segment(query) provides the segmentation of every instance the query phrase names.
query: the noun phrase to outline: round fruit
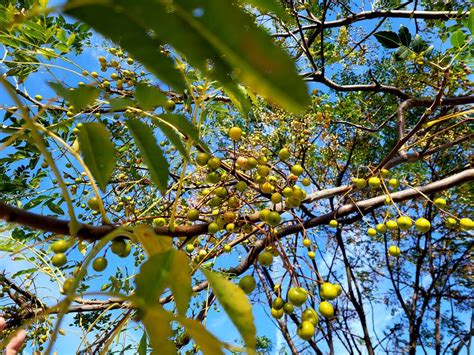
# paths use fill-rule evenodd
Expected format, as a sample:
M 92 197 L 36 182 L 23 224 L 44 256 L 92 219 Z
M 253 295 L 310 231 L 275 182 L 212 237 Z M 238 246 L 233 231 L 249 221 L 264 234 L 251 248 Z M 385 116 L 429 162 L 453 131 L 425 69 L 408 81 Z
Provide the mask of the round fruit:
M 385 224 L 384 223 L 380 223 L 376 225 L 376 228 L 375 228 L 378 233 L 382 234 L 386 232 L 387 230 L 387 228 Z
M 299 287 L 292 287 L 288 292 L 288 300 L 295 306 L 299 307 L 306 302 L 306 301 L 308 297 L 307 291 L 303 288 Z
M 301 165 L 297 164 L 296 164 L 291 167 L 291 173 L 295 175 L 296 176 L 300 176 L 304 171 L 303 167 Z
M 236 141 L 240 140 L 242 135 L 242 129 L 239 127 L 231 127 L 228 132 L 229 137 L 233 140 Z
M 226 226 L 226 231 L 230 233 L 233 233 L 235 230 L 235 224 L 233 223 L 228 223 Z
M 131 251 L 131 247 L 130 243 L 124 240 L 117 240 L 117 239 L 112 241 L 111 248 L 112 253 L 113 253 L 121 257 L 125 257 L 129 255 Z
M 108 264 L 107 259 L 103 257 L 97 257 L 93 262 L 92 266 L 95 271 L 100 272 L 106 269 L 106 268 Z
M 469 218 L 462 218 L 460 221 L 460 228 L 463 230 L 470 230 L 474 228 L 474 222 Z
M 54 242 L 51 247 L 52 251 L 57 254 L 58 253 L 64 253 L 68 248 L 69 247 L 67 241 L 65 240 L 58 240 Z
M 232 247 L 230 245 L 226 244 L 225 246 L 224 244 L 223 250 L 224 252 L 229 253 L 231 251 Z
M 304 312 L 302 313 L 301 320 L 304 321 L 308 321 L 312 323 L 315 327 L 317 324 L 319 319 L 318 315 L 314 309 L 310 308 L 306 308 Z
M 445 207 L 447 203 L 445 199 L 441 197 L 436 198 L 434 201 L 433 201 L 436 207 L 437 206 L 439 208 L 443 208 Z
M 269 252 L 265 251 L 261 253 L 260 253 L 258 257 L 258 261 L 262 266 L 267 267 L 271 265 L 273 261 L 273 255 Z
M 163 218 L 154 218 L 153 221 L 153 225 L 158 227 L 159 226 L 164 226 L 166 224 L 166 220 Z
M 200 249 L 198 255 L 201 257 L 205 257 L 207 255 L 207 251 L 204 249 Z
M 186 247 L 186 251 L 189 253 L 193 252 L 195 248 L 194 245 L 190 244 L 187 244 Z
M 367 181 L 365 179 L 361 178 L 353 178 L 352 180 L 355 185 L 358 189 L 362 189 L 366 187 L 367 185 Z
M 294 307 L 290 302 L 289 304 L 288 302 L 284 304 L 283 309 L 286 314 L 292 314 L 294 311 Z
M 199 210 L 195 209 L 190 209 L 187 213 L 187 219 L 190 221 L 196 221 L 199 217 Z
M 380 172 L 380 174 L 383 178 L 387 178 L 390 174 L 390 171 L 388 169 L 382 168 Z
M 208 174 L 207 175 L 206 180 L 207 178 L 207 181 L 213 184 L 217 184 L 221 179 L 221 175 L 220 173 L 216 171 L 213 171 Z
M 228 204 L 230 208 L 238 208 L 240 206 L 240 202 L 238 197 L 234 196 L 231 196 L 228 200 Z
M 267 194 L 269 194 L 273 192 L 274 190 L 274 186 L 268 182 L 266 182 L 262 184 L 260 188 L 262 193 Z
M 394 245 L 391 245 L 389 248 L 389 254 L 392 256 L 397 257 L 401 255 L 401 252 L 399 247 Z
M 309 340 L 314 336 L 315 332 L 315 327 L 311 322 L 307 321 L 303 321 L 299 326 L 297 332 L 298 336 L 302 339 L 305 340 Z
M 336 219 L 335 221 L 334 219 L 330 221 L 329 224 L 331 227 L 336 228 L 338 227 L 338 223 Z
M 265 177 L 269 175 L 270 173 L 270 168 L 268 166 L 264 165 L 258 165 L 257 168 L 257 172 L 261 177 Z
M 247 183 L 243 181 L 239 181 L 235 186 L 236 190 L 240 192 L 244 192 L 247 188 Z
M 56 267 L 60 267 L 65 265 L 67 263 L 67 259 L 64 253 L 58 253 L 54 255 L 51 260 L 52 264 Z
M 306 247 L 310 247 L 311 245 L 311 240 L 307 238 L 306 237 L 303 241 L 303 245 Z
M 283 299 L 280 297 L 276 297 L 272 302 L 272 308 L 278 310 L 282 309 L 285 303 Z
M 210 169 L 214 170 L 218 169 L 221 165 L 221 160 L 219 158 L 215 157 L 211 157 L 208 161 L 207 164 Z
M 293 189 L 290 187 L 285 187 L 282 192 L 283 192 L 283 195 L 287 198 L 291 197 L 293 194 Z
M 279 151 L 278 155 L 280 159 L 280 160 L 285 161 L 289 159 L 291 155 L 288 149 L 287 148 L 283 148 Z
M 326 282 L 322 284 L 320 292 L 321 297 L 326 300 L 332 300 L 336 298 L 338 294 L 337 295 L 337 291 L 336 287 L 332 284 L 328 282 Z
M 396 221 L 394 220 L 390 220 L 385 223 L 387 228 L 387 229 L 391 230 L 395 230 L 398 229 L 398 225 Z
M 318 309 L 320 314 L 325 317 L 328 318 L 332 318 L 334 315 L 334 309 L 332 305 L 328 302 L 326 301 L 322 301 L 324 302 L 321 302 Z
M 283 317 L 284 313 L 283 309 L 277 309 L 279 310 L 272 308 L 271 310 L 271 314 L 273 318 L 279 319 Z
M 339 296 L 342 292 L 342 288 L 340 284 L 334 284 L 332 285 L 336 288 L 337 292 L 337 296 Z
M 376 235 L 377 232 L 376 229 L 372 228 L 370 228 L 367 230 L 367 234 L 372 237 Z
M 398 218 L 397 221 L 399 228 L 403 230 L 409 230 L 412 225 L 412 220 L 407 216 L 402 216 Z
M 42 101 L 43 99 L 43 97 L 42 96 L 38 94 L 39 95 L 35 95 L 35 99 L 38 101 Z
M 208 231 L 210 234 L 214 234 L 218 232 L 220 230 L 219 225 L 215 222 L 211 222 L 208 226 Z
M 370 177 L 368 181 L 369 186 L 372 188 L 379 188 L 381 185 L 381 180 L 377 177 Z
M 252 157 L 247 158 L 246 169 L 250 170 L 255 168 L 256 167 L 258 163 L 256 159 Z
M 239 282 L 239 286 L 246 294 L 250 294 L 255 288 L 256 287 L 256 283 L 254 277 L 250 275 L 248 275 L 243 277 L 242 277 Z
M 303 178 L 301 182 L 303 186 L 309 186 L 311 183 L 310 179 L 308 178 Z
M 210 158 L 210 155 L 206 153 L 202 152 L 200 152 L 196 157 L 196 163 L 200 166 L 205 166 Z
M 175 110 L 176 106 L 175 102 L 172 100 L 170 99 L 165 102 L 164 107 L 167 112 L 173 112 Z
M 455 228 L 457 226 L 457 222 L 456 219 L 452 218 L 453 217 L 448 217 L 445 222 L 446 227 L 451 228 Z
M 420 218 L 416 220 L 415 225 L 416 229 L 421 232 L 424 233 L 428 232 L 430 230 L 431 226 L 430 222 L 426 219 L 424 218 Z
M 271 211 L 268 209 L 266 208 L 262 210 L 259 213 L 259 217 L 262 221 L 266 221 L 267 218 Z
M 224 198 L 228 196 L 228 193 L 226 188 L 222 186 L 215 189 L 215 195 L 221 198 Z
M 62 291 L 63 294 L 68 294 L 71 290 L 73 284 L 75 280 L 73 278 L 69 278 L 65 280 L 63 284 Z
M 281 194 L 276 192 L 272 194 L 271 199 L 272 203 L 275 204 L 281 203 L 282 199 L 282 195 Z
M 87 202 L 89 208 L 95 211 L 99 211 L 99 202 L 98 198 L 94 196 L 95 197 L 91 197 Z
M 391 178 L 388 182 L 389 186 L 394 189 L 398 188 L 400 185 L 400 184 L 399 180 L 395 178 Z
M 276 226 L 280 223 L 281 219 L 280 213 L 273 211 L 269 213 L 266 219 L 267 223 L 271 226 Z
M 244 157 L 240 156 L 239 156 L 236 161 L 236 165 L 241 167 L 244 168 L 247 166 L 248 159 Z
M 314 251 L 308 251 L 308 252 L 307 254 L 310 259 L 314 259 L 316 255 Z

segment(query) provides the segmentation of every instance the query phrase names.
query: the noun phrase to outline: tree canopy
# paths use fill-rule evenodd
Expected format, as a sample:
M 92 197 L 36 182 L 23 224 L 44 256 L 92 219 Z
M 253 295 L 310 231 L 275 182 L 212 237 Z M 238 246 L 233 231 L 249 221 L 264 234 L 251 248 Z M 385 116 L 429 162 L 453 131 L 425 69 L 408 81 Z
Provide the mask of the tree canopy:
M 0 311 L 9 326 L 1 335 L 2 349 L 18 328 L 27 329 L 26 350 L 49 354 L 77 338 L 77 353 L 190 353 L 267 353 L 366 354 L 394 353 L 457 354 L 470 349 L 472 330 L 472 180 L 472 119 L 474 99 L 472 76 L 474 17 L 470 1 L 441 1 L 249 0 L 67 0 L 5 0 L 0 5 L 1 78 L 0 161 Z M 207 321 L 224 316 L 234 326 L 224 331 Z

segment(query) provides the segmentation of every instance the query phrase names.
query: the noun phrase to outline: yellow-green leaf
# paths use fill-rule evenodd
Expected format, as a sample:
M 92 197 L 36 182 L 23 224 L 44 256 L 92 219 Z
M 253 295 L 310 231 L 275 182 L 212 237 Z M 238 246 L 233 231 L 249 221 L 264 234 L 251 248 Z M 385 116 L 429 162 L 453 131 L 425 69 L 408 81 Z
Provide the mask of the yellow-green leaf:
M 222 348 L 222 344 L 219 340 L 206 330 L 206 328 L 199 322 L 193 319 L 184 318 L 180 316 L 179 321 L 184 327 L 187 333 L 195 342 L 203 353 L 205 355 L 216 355 L 223 354 Z
M 126 124 L 134 138 L 146 165 L 147 165 L 152 180 L 164 194 L 167 188 L 167 184 L 169 168 L 168 162 L 164 156 L 162 151 L 158 146 L 152 130 L 149 126 L 137 119 L 131 119 L 126 121 Z
M 208 280 L 211 287 L 219 302 L 244 339 L 248 353 L 255 353 L 256 343 L 256 330 L 250 302 L 247 296 L 242 289 L 222 276 L 209 270 L 201 269 L 201 270 Z
M 142 224 L 134 227 L 134 233 L 138 240 L 142 245 L 144 249 L 148 256 L 150 256 L 167 251 L 172 248 L 172 239 L 167 236 L 160 236 L 156 235 L 152 227 L 146 224 Z
M 140 107 L 145 110 L 150 110 L 158 106 L 164 105 L 166 103 L 167 99 L 165 94 L 161 92 L 158 88 L 151 86 L 145 83 L 138 83 L 136 86 L 134 95 Z
M 70 90 L 57 83 L 51 82 L 48 84 L 55 90 L 57 94 L 61 96 L 71 103 L 74 107 L 76 111 L 80 110 L 87 107 L 95 101 L 100 93 L 100 89 L 93 86 L 84 85 Z
M 115 148 L 110 134 L 106 127 L 101 123 L 84 123 L 80 128 L 78 133 L 79 147 L 85 163 L 90 170 L 101 190 L 105 191 L 108 182 L 114 169 L 116 160 L 115 153 Z
M 174 344 L 170 339 L 172 337 L 173 333 L 170 323 L 172 321 L 173 317 L 171 313 L 163 309 L 161 305 L 157 305 L 152 308 L 147 308 L 144 312 L 142 320 L 149 337 L 151 346 L 154 350 L 156 354 L 177 354 L 177 350 Z

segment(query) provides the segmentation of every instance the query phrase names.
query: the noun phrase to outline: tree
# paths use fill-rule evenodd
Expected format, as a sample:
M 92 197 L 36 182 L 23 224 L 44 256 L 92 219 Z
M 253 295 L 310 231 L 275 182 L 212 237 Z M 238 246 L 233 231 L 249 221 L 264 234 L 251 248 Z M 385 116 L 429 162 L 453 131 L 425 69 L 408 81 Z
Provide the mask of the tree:
M 458 353 L 471 346 L 471 237 L 473 222 L 469 218 L 474 172 L 469 154 L 474 97 L 470 80 L 474 16 L 467 1 L 446 2 L 380 1 L 368 6 L 357 2 L 195 0 L 153 1 L 70 1 L 53 9 L 44 1 L 8 1 L 1 6 L 3 116 L 0 128 L 0 217 L 2 224 L 1 250 L 14 261 L 2 275 L 2 311 L 13 333 L 19 326 L 28 328 L 28 349 L 51 352 L 59 336 L 81 332 L 81 352 L 192 353 L 279 351 L 266 335 L 257 336 L 252 310 L 265 311 L 293 354 L 309 351 L 316 353 Z M 206 318 L 222 308 L 242 337 L 242 342 L 224 342 L 204 326 Z M 91 51 L 100 51 L 94 61 L 82 59 Z M 56 290 L 45 296 L 44 287 Z M 136 327 L 143 330 L 136 339 Z

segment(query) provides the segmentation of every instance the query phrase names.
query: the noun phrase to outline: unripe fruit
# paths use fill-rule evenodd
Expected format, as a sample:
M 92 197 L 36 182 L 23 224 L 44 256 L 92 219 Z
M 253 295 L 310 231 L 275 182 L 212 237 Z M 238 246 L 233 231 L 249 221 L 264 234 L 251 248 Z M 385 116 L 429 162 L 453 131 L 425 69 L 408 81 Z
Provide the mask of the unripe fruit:
M 129 242 L 124 240 L 118 240 L 116 239 L 112 241 L 111 248 L 112 253 L 113 253 L 123 258 L 128 256 L 130 254 L 131 250 L 131 246 Z
M 250 275 L 248 275 L 243 277 L 242 277 L 239 282 L 239 286 L 246 294 L 250 294 L 255 288 L 256 287 L 256 283 L 254 277 Z
M 200 249 L 198 255 L 201 257 L 205 257 L 207 255 L 207 251 L 204 249 Z
M 297 330 L 297 334 L 301 339 L 305 340 L 309 340 L 314 336 L 315 332 L 315 327 L 311 322 L 307 321 L 303 321 L 299 326 Z
M 97 257 L 93 262 L 92 266 L 95 271 L 100 272 L 106 269 L 108 262 L 106 258 L 102 257 Z
M 215 222 L 211 222 L 208 226 L 208 231 L 210 234 L 214 234 L 218 232 L 220 228 L 219 229 L 219 225 Z
M 225 246 L 224 244 L 223 250 L 224 252 L 229 253 L 231 251 L 232 247 L 230 245 L 226 244 Z
M 318 309 L 320 314 L 325 317 L 328 318 L 332 318 L 334 315 L 334 309 L 332 305 L 328 302 L 326 301 L 322 301 L 324 302 L 321 302 Z
M 279 151 L 278 155 L 280 159 L 280 160 L 285 161 L 290 158 L 291 155 L 288 149 L 287 148 L 283 148 Z
M 280 223 L 281 219 L 280 213 L 273 211 L 269 213 L 266 219 L 267 223 L 271 226 L 276 226 Z
M 285 305 L 283 307 L 284 312 L 287 314 L 292 314 L 294 311 L 294 306 L 290 303 L 285 303 Z
M 215 189 L 215 195 L 221 198 L 224 198 L 228 196 L 228 193 L 226 188 L 222 186 Z
M 377 177 L 370 177 L 368 181 L 369 186 L 372 188 L 379 188 L 381 185 L 381 180 Z
M 288 300 L 295 306 L 299 307 L 307 301 L 308 295 L 306 290 L 300 287 L 292 287 L 288 292 Z
M 200 154 L 199 152 L 197 156 L 196 157 L 196 163 L 200 166 L 205 166 L 210 158 L 210 155 L 206 153 L 202 152 Z
M 269 175 L 270 171 L 270 168 L 268 166 L 264 165 L 258 165 L 257 168 L 257 172 L 261 177 L 265 177 Z
M 281 203 L 282 199 L 282 197 L 280 193 L 273 193 L 271 197 L 271 201 L 274 205 L 275 204 Z
M 221 179 L 221 175 L 220 173 L 216 171 L 213 171 L 208 174 L 207 175 L 206 180 L 211 183 L 213 184 L 217 184 Z
M 158 217 L 159 218 L 154 218 L 153 221 L 153 225 L 158 227 L 160 226 L 164 226 L 166 224 L 166 220 L 164 218 Z
M 427 219 L 423 218 L 420 218 L 416 220 L 415 225 L 416 229 L 421 232 L 424 233 L 428 232 L 430 230 L 431 226 L 431 224 Z
M 335 221 L 334 219 L 330 221 L 329 224 L 331 227 L 336 228 L 338 227 L 338 223 L 336 219 Z
M 302 314 L 301 318 L 302 322 L 304 321 L 308 321 L 312 323 L 315 327 L 317 324 L 319 319 L 318 315 L 314 309 L 310 308 L 306 308 Z
M 367 181 L 365 179 L 361 178 L 353 178 L 352 180 L 355 185 L 358 189 L 362 189 L 366 187 L 367 185 Z
M 272 302 L 272 308 L 278 310 L 282 309 L 285 303 L 283 299 L 280 297 L 276 297 Z
M 301 165 L 297 164 L 296 164 L 291 167 L 291 173 L 295 175 L 296 176 L 300 176 L 304 171 L 303 167 Z
M 401 252 L 399 247 L 394 245 L 391 245 L 389 248 L 389 254 L 392 256 L 397 257 L 401 255 Z
M 35 100 L 40 101 L 44 100 L 43 99 L 43 97 L 42 96 L 38 94 L 39 95 L 35 95 Z
M 367 234 L 372 237 L 376 235 L 377 231 L 373 228 L 369 228 L 367 231 Z
M 72 286 L 74 282 L 74 280 L 73 278 L 69 278 L 65 280 L 62 287 L 62 292 L 63 294 L 67 294 L 72 290 Z
M 266 208 L 262 210 L 259 213 L 259 217 L 262 221 L 266 221 L 267 218 L 271 211 L 268 209 Z
M 306 247 L 310 247 L 311 245 L 311 240 L 307 238 L 306 237 L 303 241 L 303 245 Z
M 310 259 L 314 259 L 315 257 L 316 256 L 314 251 L 308 251 L 308 252 L 307 254 Z
M 326 300 L 332 300 L 336 298 L 337 296 L 337 290 L 335 286 L 334 288 L 334 285 L 328 282 L 322 284 L 320 292 L 321 297 Z
M 91 197 L 87 202 L 89 208 L 95 211 L 99 211 L 99 202 L 98 198 L 94 196 L 95 197 Z
M 187 213 L 187 219 L 190 221 L 196 221 L 199 217 L 199 210 L 195 209 L 190 209 Z
M 58 253 L 54 255 L 51 260 L 52 264 L 56 267 L 60 267 L 65 265 L 67 263 L 67 259 L 64 253 Z
M 474 228 L 474 222 L 469 218 L 462 218 L 459 223 L 462 230 L 470 230 Z
M 235 186 L 236 190 L 240 192 L 244 192 L 247 188 L 247 183 L 243 181 L 239 181 Z
M 215 157 L 211 157 L 208 161 L 207 164 L 210 169 L 215 170 L 219 168 L 221 164 L 221 160 L 219 158 Z
M 262 193 L 267 194 L 269 194 L 273 192 L 274 190 L 274 186 L 268 182 L 266 182 L 262 184 L 260 188 Z
M 58 240 L 54 242 L 51 247 L 52 251 L 57 254 L 58 253 L 64 253 L 68 248 L 69 247 L 67 241 L 65 240 Z
M 409 230 L 412 225 L 412 220 L 407 216 L 402 216 L 398 218 L 397 221 L 399 228 L 403 230 Z
M 233 140 L 236 141 L 240 140 L 242 135 L 242 129 L 239 127 L 231 127 L 228 132 L 229 137 Z
M 246 168 L 248 170 L 254 169 L 257 165 L 258 163 L 256 159 L 252 157 L 250 157 L 247 159 Z
M 445 207 L 447 203 L 445 199 L 441 197 L 436 198 L 434 201 L 433 201 L 436 207 L 443 209 Z
M 291 197 L 293 194 L 293 189 L 290 187 L 285 187 L 282 192 L 283 192 L 283 195 L 287 198 Z
M 279 319 L 283 317 L 284 313 L 283 309 L 279 309 L 279 310 L 272 308 L 271 311 L 271 316 L 274 318 Z
M 449 228 L 455 228 L 457 226 L 457 222 L 456 219 L 452 218 L 453 217 L 448 217 L 445 222 L 445 226 Z
M 195 249 L 194 245 L 190 244 L 187 244 L 186 247 L 186 251 L 189 253 L 193 252 Z
M 387 228 L 388 229 L 394 231 L 392 230 L 396 230 L 398 229 L 398 225 L 396 221 L 392 220 L 390 220 L 385 223 Z
M 234 212 L 230 211 L 226 211 L 223 216 L 225 222 L 228 223 L 232 223 L 236 220 L 236 216 Z
M 390 175 L 390 171 L 388 169 L 382 168 L 380 172 L 380 175 L 383 177 L 381 178 L 386 178 Z
M 395 178 L 391 178 L 388 182 L 389 186 L 394 189 L 398 188 L 400 185 L 400 184 L 399 180 Z
M 173 112 L 175 110 L 176 106 L 175 102 L 172 100 L 170 99 L 166 101 L 164 105 L 164 109 L 168 112 Z
M 308 178 L 303 178 L 301 182 L 303 186 L 309 186 L 311 183 L 310 179 Z
M 237 196 L 231 196 L 228 200 L 228 204 L 230 208 L 238 208 L 240 206 L 240 202 Z
M 375 228 L 378 233 L 382 234 L 386 232 L 387 230 L 387 228 L 385 224 L 384 223 L 380 223 L 376 225 L 376 228 Z
M 258 257 L 258 261 L 262 266 L 267 267 L 271 265 L 273 261 L 273 255 L 269 252 L 265 251 L 261 253 L 260 253 Z
M 337 297 L 338 296 L 342 293 L 342 288 L 340 284 L 333 284 L 336 289 L 337 293 Z

